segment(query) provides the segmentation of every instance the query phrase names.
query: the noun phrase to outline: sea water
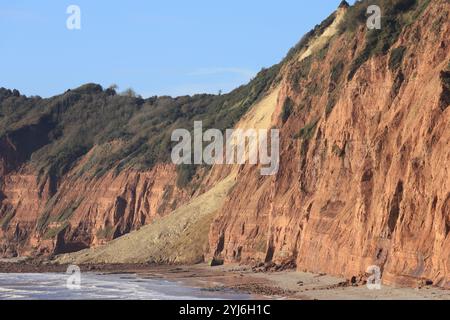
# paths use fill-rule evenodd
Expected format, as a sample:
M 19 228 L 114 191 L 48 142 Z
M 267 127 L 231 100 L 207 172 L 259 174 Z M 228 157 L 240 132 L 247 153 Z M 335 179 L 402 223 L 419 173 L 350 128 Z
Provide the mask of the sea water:
M 251 299 L 250 295 L 232 292 L 216 291 L 209 291 L 198 288 L 186 286 L 178 282 L 168 281 L 160 279 L 148 279 L 128 274 L 113 274 L 103 275 L 92 273 L 83 273 L 81 279 L 80 287 L 77 289 L 67 287 L 67 281 L 68 275 L 64 273 L 38 273 L 8 274 L 0 273 L 0 300 L 23 299 L 27 300 L 32 299 L 47 299 L 68 300 L 73 299 L 77 300 L 82 299 L 116 299 L 161 300 L 208 299 Z

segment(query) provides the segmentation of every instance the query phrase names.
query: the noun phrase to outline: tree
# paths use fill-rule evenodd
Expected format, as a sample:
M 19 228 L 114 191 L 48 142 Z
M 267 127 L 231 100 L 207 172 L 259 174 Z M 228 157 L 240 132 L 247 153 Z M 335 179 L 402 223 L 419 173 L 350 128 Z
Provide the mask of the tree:
M 136 97 L 136 93 L 135 92 L 132 88 L 129 88 L 125 90 L 122 94 L 123 95 L 129 97 Z

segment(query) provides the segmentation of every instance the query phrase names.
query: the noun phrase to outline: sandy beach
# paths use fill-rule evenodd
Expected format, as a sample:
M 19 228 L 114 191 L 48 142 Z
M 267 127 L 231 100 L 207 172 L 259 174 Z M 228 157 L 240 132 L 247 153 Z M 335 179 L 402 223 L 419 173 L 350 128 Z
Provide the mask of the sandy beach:
M 265 299 L 336 300 L 423 300 L 428 299 L 443 300 L 450 300 L 450 291 L 431 286 L 425 286 L 414 288 L 404 288 L 382 285 L 380 290 L 369 290 L 364 283 L 353 283 L 349 279 L 345 279 L 322 274 L 316 274 L 287 270 L 276 272 L 263 272 L 259 269 L 246 266 L 230 265 L 211 267 L 206 264 L 200 264 L 189 266 L 152 265 L 144 264 L 127 264 L 111 265 L 80 265 L 81 271 L 103 274 L 134 274 L 144 279 L 161 279 L 178 282 L 188 286 L 200 288 L 209 291 L 233 291 L 250 294 L 256 299 Z M 54 264 L 47 261 L 34 261 L 0 260 L 0 273 L 42 273 L 51 272 L 62 273 L 66 271 L 67 265 Z
M 351 284 L 350 280 L 321 274 L 316 274 L 293 271 L 267 272 L 254 272 L 252 268 L 233 265 L 210 267 L 205 264 L 200 265 L 169 268 L 164 267 L 161 271 L 154 270 L 140 273 L 142 277 L 163 277 L 170 280 L 181 281 L 193 286 L 200 286 L 207 290 L 227 290 L 232 289 L 238 291 L 257 295 L 262 298 L 312 300 L 316 299 L 321 300 L 339 299 L 348 300 L 422 300 L 427 299 L 450 300 L 450 291 L 430 286 L 426 286 L 419 288 L 396 288 L 382 285 L 380 290 L 369 290 L 365 284 Z

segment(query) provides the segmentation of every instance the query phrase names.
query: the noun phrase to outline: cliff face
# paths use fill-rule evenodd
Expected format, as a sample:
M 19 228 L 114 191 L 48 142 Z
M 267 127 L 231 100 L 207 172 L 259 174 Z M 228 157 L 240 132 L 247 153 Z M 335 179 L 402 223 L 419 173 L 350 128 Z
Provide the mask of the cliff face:
M 200 194 L 200 177 L 206 170 L 189 166 L 177 167 L 170 162 L 171 134 L 177 128 L 191 128 L 195 118 L 203 119 L 205 128 L 230 128 L 265 91 L 266 86 L 276 74 L 277 67 L 261 71 L 253 81 L 226 95 L 201 95 L 172 98 L 168 97 L 153 97 L 144 99 L 131 93 L 118 94 L 111 88 L 105 90 L 97 84 L 88 84 L 48 99 L 22 96 L 17 90 L 0 89 L 0 257 L 50 255 L 72 252 L 106 243 L 169 214 L 190 199 L 194 193 Z
M 84 177 L 73 177 L 69 174 L 60 181 L 46 181 L 42 187 L 36 174 L 23 172 L 8 174 L 3 177 L 1 208 L 3 228 L 0 232 L 2 256 L 46 255 L 71 252 L 102 244 L 151 222 L 157 217 L 166 215 L 188 199 L 187 193 L 176 185 L 176 171 L 172 165 L 158 165 L 151 170 L 142 172 L 127 170 L 116 175 L 111 171 L 100 178 Z M 59 184 L 57 193 L 53 195 L 51 183 Z
M 450 59 L 449 18 L 450 4 L 446 1 L 433 1 L 418 18 L 405 27 L 386 53 L 370 57 L 350 76 L 351 63 L 365 51 L 365 27 L 359 27 L 354 34 L 336 34 L 325 49 L 318 48 L 315 55 L 308 57 L 304 49 L 285 69 L 277 108 L 290 104 L 293 110 L 284 124 L 278 117 L 271 124 L 281 128 L 280 170 L 276 176 L 262 178 L 255 166 L 246 166 L 240 170 L 236 185 L 213 224 L 210 231 L 211 256 L 216 255 L 230 262 L 274 262 L 278 264 L 296 265 L 297 269 L 349 276 L 360 276 L 371 265 L 380 266 L 385 282 L 411 285 L 421 278 L 432 279 L 436 285 L 450 286 L 450 116 L 446 70 Z M 318 40 L 314 40 L 309 48 L 314 47 Z
M 450 3 L 446 0 L 375 0 L 386 11 L 381 30 L 367 31 L 364 14 L 368 1 L 358 2 L 353 8 L 344 5 L 306 36 L 279 65 L 262 71 L 251 83 L 227 95 L 148 99 L 117 97 L 114 92 L 89 85 L 47 101 L 25 100 L 17 93 L 0 91 L 0 198 L 0 256 L 68 253 L 94 247 L 75 254 L 63 255 L 62 262 L 197 262 L 203 258 L 246 263 L 272 262 L 282 266 L 349 277 L 363 275 L 370 265 L 381 267 L 384 282 L 412 285 L 423 278 L 448 288 L 450 273 L 450 38 Z M 194 119 L 203 119 L 209 128 L 280 128 L 280 165 L 276 176 L 261 176 L 259 165 L 216 165 L 211 168 L 179 168 L 167 163 L 167 133 L 178 127 L 191 128 Z M 7 111 L 19 102 L 25 111 Z M 87 116 L 84 121 L 74 124 L 80 111 Z M 106 117 L 102 123 L 91 120 Z M 108 241 L 132 232 L 116 241 Z

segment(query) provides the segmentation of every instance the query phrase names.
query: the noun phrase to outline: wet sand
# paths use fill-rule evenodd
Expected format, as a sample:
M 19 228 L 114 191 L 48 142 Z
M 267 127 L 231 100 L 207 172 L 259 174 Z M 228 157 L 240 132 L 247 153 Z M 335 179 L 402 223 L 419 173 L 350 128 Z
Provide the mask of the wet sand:
M 438 300 L 450 300 L 450 291 L 431 286 L 424 286 L 420 288 L 398 288 L 382 285 L 381 290 L 369 290 L 366 285 L 356 283 L 352 284 L 350 280 L 321 274 L 314 274 L 287 270 L 275 272 L 265 272 L 245 266 L 231 265 L 213 267 L 203 264 L 188 266 L 179 266 L 136 264 L 126 264 L 116 265 L 111 264 L 107 265 L 80 265 L 81 272 L 90 272 L 110 274 L 117 273 L 124 274 L 133 273 L 144 279 L 163 279 L 171 281 L 176 281 L 188 286 L 197 287 L 210 291 L 234 291 L 251 294 L 257 299 L 268 299 L 333 300 L 337 299 L 352 300 L 390 300 L 394 299 L 421 300 L 427 299 Z M 10 261 L 0 260 L 0 273 L 28 273 L 63 272 L 67 271 L 67 265 L 52 264 L 47 261 Z

